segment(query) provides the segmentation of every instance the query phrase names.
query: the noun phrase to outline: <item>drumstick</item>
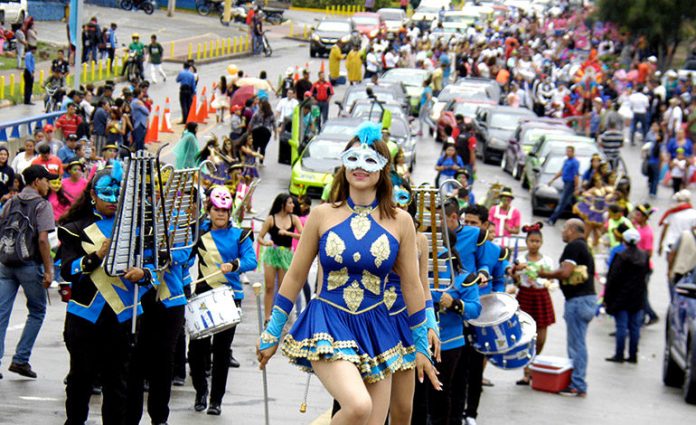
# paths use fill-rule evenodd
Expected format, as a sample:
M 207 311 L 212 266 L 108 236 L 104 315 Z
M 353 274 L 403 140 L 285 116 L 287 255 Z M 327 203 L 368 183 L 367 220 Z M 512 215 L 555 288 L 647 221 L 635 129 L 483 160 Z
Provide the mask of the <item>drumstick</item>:
M 208 279 L 216 276 L 220 274 L 222 274 L 222 270 L 219 270 L 215 272 L 210 274 L 190 283 L 192 286 L 202 282 Z
M 259 282 L 255 282 L 252 286 L 254 292 L 256 296 L 256 300 L 258 321 L 259 337 L 263 331 L 263 321 L 261 303 L 261 290 L 263 285 Z M 266 425 L 269 425 L 269 410 L 267 380 L 266 367 L 262 371 L 263 380 L 264 400 L 265 422 Z

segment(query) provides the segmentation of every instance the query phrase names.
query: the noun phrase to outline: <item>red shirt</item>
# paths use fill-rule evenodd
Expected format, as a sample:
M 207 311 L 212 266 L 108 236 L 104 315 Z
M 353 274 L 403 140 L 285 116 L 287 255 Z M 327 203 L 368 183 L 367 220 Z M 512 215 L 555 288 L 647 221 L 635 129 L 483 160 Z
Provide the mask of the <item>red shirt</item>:
M 63 164 L 60 159 L 56 156 L 51 154 L 46 162 L 44 161 L 40 155 L 32 161 L 31 165 L 41 165 L 45 167 L 48 171 L 59 176 L 63 176 Z
M 82 123 L 82 118 L 76 114 L 71 118 L 66 114 L 61 116 L 57 119 L 55 123 L 55 127 L 61 129 L 65 138 L 72 134 L 76 134 L 78 126 Z
M 328 101 L 329 97 L 334 95 L 334 91 L 332 86 L 330 82 L 325 80 L 326 81 L 318 81 L 313 84 L 311 89 L 312 95 L 317 99 L 315 100 L 323 102 Z

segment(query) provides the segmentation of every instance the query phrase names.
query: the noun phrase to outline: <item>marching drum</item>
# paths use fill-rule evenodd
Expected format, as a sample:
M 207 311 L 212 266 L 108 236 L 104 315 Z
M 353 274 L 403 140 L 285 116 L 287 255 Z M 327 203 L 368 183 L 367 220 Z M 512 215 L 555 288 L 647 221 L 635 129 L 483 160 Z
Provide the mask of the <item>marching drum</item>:
M 480 297 L 480 302 L 482 306 L 481 314 L 477 319 L 468 321 L 472 333 L 470 342 L 475 349 L 483 354 L 505 353 L 515 346 L 522 336 L 522 330 L 518 316 L 519 304 L 512 296 L 504 293 L 492 293 Z
M 224 285 L 193 297 L 189 300 L 185 310 L 186 328 L 191 339 L 200 339 L 231 328 L 235 326 L 241 322 L 241 315 L 239 310 L 235 303 L 233 291 L 226 285 Z
M 536 354 L 536 324 L 533 318 L 523 311 L 519 311 L 518 315 L 522 330 L 522 336 L 519 343 L 510 350 L 508 352 L 490 355 L 488 358 L 493 365 L 502 369 L 515 369 L 524 367 L 531 363 Z

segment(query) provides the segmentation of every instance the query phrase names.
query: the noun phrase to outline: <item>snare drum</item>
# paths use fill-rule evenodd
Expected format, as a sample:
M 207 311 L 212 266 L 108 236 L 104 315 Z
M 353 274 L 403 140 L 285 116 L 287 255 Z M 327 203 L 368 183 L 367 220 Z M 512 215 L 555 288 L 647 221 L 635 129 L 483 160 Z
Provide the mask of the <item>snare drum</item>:
M 241 322 L 241 317 L 240 312 L 235 303 L 233 292 L 226 284 L 201 294 L 196 295 L 189 300 L 185 310 L 186 328 L 191 339 L 198 339 L 210 336 L 219 332 L 232 328 Z
M 483 354 L 506 353 L 520 341 L 522 335 L 522 331 L 518 316 L 519 304 L 511 295 L 504 293 L 492 293 L 480 297 L 480 302 L 482 306 L 481 315 L 477 318 L 468 322 L 471 331 L 470 342 L 475 349 Z
M 533 318 L 521 310 L 518 314 L 522 329 L 522 337 L 519 343 L 506 353 L 496 354 L 489 356 L 489 360 L 493 365 L 502 369 L 515 369 L 524 367 L 531 363 L 536 354 L 536 324 Z

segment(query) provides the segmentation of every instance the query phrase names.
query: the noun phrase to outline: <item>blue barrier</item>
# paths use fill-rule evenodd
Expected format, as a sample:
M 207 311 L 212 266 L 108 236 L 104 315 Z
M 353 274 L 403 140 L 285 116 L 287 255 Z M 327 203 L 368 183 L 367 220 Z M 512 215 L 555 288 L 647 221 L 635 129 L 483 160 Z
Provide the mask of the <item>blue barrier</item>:
M 10 132 L 10 139 L 17 139 L 22 137 L 22 127 L 26 127 L 25 135 L 29 135 L 33 134 L 35 130 L 43 127 L 45 123 L 52 124 L 60 116 L 65 114 L 65 111 L 58 111 L 49 113 L 7 122 L 0 122 L 0 142 L 8 142 L 7 131 L 9 128 Z

